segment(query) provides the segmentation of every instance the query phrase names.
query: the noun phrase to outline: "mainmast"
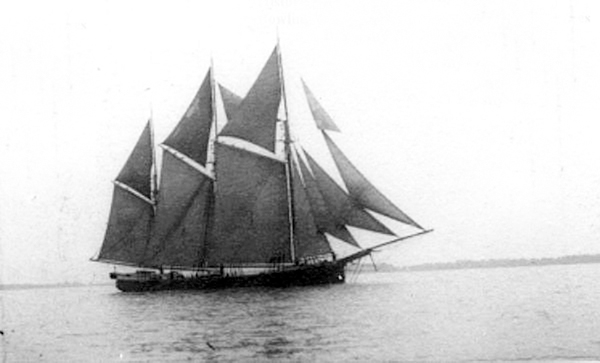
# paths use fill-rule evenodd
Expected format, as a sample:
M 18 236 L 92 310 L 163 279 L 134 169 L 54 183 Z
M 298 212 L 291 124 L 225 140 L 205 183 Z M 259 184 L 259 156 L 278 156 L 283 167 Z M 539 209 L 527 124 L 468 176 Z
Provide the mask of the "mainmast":
M 215 195 L 217 186 L 216 179 L 216 156 L 215 149 L 219 130 L 218 127 L 217 102 L 216 98 L 217 96 L 216 83 L 214 73 L 214 65 L 213 58 L 211 57 L 209 74 L 209 78 L 211 95 L 211 105 L 212 131 L 209 137 L 207 159 L 207 168 L 209 172 L 213 177 L 212 188 L 211 192 L 207 195 L 207 207 L 205 211 L 205 219 L 204 219 L 206 227 L 204 231 L 205 236 L 203 246 L 199 251 L 201 254 L 198 259 L 199 265 L 205 265 L 208 251 L 207 242 L 212 232 L 212 213 L 214 213 Z
M 284 151 L 286 160 L 285 169 L 287 190 L 288 210 L 288 216 L 290 228 L 290 247 L 291 259 L 294 264 L 296 262 L 295 249 L 295 226 L 294 203 L 293 183 L 291 173 L 291 165 L 292 160 L 291 153 L 291 139 L 289 121 L 289 115 L 288 111 L 284 77 L 279 36 L 277 42 L 277 51 L 279 74 L 281 89 L 281 102 L 283 102 L 285 114 L 285 119 L 282 120 L 284 128 Z

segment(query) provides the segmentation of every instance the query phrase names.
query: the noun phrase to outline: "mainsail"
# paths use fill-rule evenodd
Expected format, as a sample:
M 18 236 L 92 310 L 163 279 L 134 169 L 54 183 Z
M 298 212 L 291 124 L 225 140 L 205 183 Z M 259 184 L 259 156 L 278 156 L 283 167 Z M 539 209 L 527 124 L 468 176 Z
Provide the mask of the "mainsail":
M 209 265 L 230 264 L 266 264 L 276 262 L 291 262 L 291 255 L 289 239 L 289 230 L 284 163 L 233 146 L 217 143 L 216 152 L 216 167 L 217 185 L 215 199 L 215 223 L 208 249 L 208 257 Z
M 161 145 L 163 152 L 160 183 L 157 189 L 154 160 L 154 147 L 149 123 L 116 181 L 108 229 L 98 259 L 102 261 L 157 268 L 188 269 L 229 266 L 267 266 L 275 264 L 290 264 L 321 259 L 333 255 L 328 236 L 360 248 L 348 226 L 386 235 L 396 235 L 368 211 L 376 212 L 418 228 L 422 228 L 371 185 L 324 131 L 340 131 L 305 83 L 303 89 L 317 129 L 322 131 L 346 188 L 342 188 L 315 159 L 304 150 L 292 135 L 295 119 L 290 121 L 279 45 L 276 46 L 245 98 L 240 97 L 215 81 L 211 68 L 178 124 Z

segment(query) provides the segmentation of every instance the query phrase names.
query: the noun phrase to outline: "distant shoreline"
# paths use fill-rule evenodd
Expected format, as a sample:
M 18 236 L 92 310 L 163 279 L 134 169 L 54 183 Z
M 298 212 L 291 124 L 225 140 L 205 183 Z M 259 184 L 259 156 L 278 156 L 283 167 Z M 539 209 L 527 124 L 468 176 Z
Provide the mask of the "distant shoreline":
M 527 267 L 556 265 L 566 265 L 585 264 L 600 263 L 600 255 L 571 255 L 554 258 L 546 258 L 528 259 L 524 258 L 518 259 L 500 259 L 478 260 L 461 260 L 453 262 L 432 263 L 404 266 L 397 266 L 386 263 L 376 264 L 376 270 L 383 272 L 403 272 L 424 271 L 447 270 L 472 269 L 493 268 Z M 364 272 L 374 271 L 373 265 L 364 261 L 359 269 Z
M 17 290 L 30 289 L 49 288 L 53 288 L 76 287 L 82 287 L 97 286 L 110 285 L 110 282 L 105 282 L 103 283 L 65 283 L 43 284 L 8 284 L 0 285 L 0 290 Z
M 469 269 L 492 268 L 527 267 L 555 265 L 566 265 L 585 264 L 600 263 L 600 255 L 574 255 L 555 258 L 524 259 L 502 259 L 480 260 L 462 260 L 454 262 L 442 263 L 434 263 L 422 264 L 410 266 L 396 267 L 394 271 L 406 271 L 404 272 L 417 271 L 446 270 Z

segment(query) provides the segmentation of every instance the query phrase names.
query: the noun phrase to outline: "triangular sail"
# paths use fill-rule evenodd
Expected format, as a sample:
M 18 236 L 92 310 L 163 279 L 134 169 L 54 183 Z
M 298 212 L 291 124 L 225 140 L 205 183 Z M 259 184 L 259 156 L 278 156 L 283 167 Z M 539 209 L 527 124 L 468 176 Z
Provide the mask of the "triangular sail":
M 104 261 L 110 261 L 138 265 L 142 263 L 143 253 L 149 240 L 151 224 L 154 214 L 154 198 L 152 194 L 154 171 L 153 163 L 154 155 L 151 125 L 149 121 L 135 147 L 115 181 L 111 210 L 108 225 L 103 243 L 97 259 Z
M 307 192 L 301 178 L 298 162 L 292 162 L 292 174 L 294 197 L 295 235 L 294 239 L 295 243 L 295 253 L 297 258 L 321 255 L 327 254 L 331 252 L 331 248 L 325 237 L 324 233 L 319 231 L 313 215 Z
M 152 136 L 151 123 L 148 122 L 137 142 L 137 143 L 124 166 L 118 175 L 116 181 L 120 182 L 131 188 L 148 198 L 152 199 L 152 181 L 154 157 L 154 146 L 152 143 Z
M 360 247 L 346 227 L 343 216 L 333 214 L 326 205 L 315 179 L 301 158 L 299 156 L 298 160 L 303 178 L 308 198 L 315 220 L 318 230 L 322 233 L 328 233 L 341 240 L 354 246 Z
M 368 181 L 364 176 L 350 161 L 327 134 L 323 132 L 327 144 L 339 171 L 351 197 L 361 206 L 388 217 L 420 229 L 424 229 L 396 206 Z
M 302 82 L 306 97 L 312 114 L 316 124 L 319 129 L 324 130 L 336 131 L 339 132 L 340 130 L 329 115 L 321 105 L 303 80 Z
M 184 154 L 203 166 L 206 165 L 209 141 L 213 117 L 212 97 L 210 69 L 201 86 L 187 110 L 176 127 L 163 143 Z
M 361 208 L 355 205 L 349 196 L 344 191 L 316 162 L 307 152 L 306 155 L 310 167 L 315 177 L 316 182 L 329 210 L 336 216 L 343 220 L 345 224 L 356 227 L 372 231 L 390 235 L 394 235 L 394 233 Z
M 219 83 L 219 90 L 221 94 L 223 103 L 225 109 L 226 115 L 228 120 L 232 120 L 237 110 L 243 99 L 239 96 L 224 86 Z
M 238 111 L 224 128 L 221 132 L 221 136 L 230 136 L 243 139 L 260 146 L 272 152 L 275 152 L 275 139 L 278 108 L 280 104 L 281 94 L 281 88 L 279 66 L 279 61 L 276 47 L 264 67 L 258 78 L 240 105 Z
M 215 147 L 217 161 L 215 171 L 216 176 L 215 219 L 207 250 L 207 264 L 214 267 L 223 264 L 266 264 L 278 262 L 291 262 L 286 182 L 284 163 L 232 146 L 216 142 Z

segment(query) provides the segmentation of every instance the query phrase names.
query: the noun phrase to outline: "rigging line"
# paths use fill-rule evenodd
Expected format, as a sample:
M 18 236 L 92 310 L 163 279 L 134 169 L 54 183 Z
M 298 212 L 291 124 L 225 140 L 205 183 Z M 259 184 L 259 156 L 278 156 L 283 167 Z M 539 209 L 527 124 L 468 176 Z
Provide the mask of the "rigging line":
M 373 267 L 375 271 L 379 271 L 378 270 L 376 265 L 372 254 L 369 254 L 369 256 L 371 260 Z
M 357 262 L 357 266 L 352 275 L 351 281 L 354 283 L 355 282 L 358 280 L 358 277 L 362 271 L 363 267 L 363 263 L 361 258 Z

